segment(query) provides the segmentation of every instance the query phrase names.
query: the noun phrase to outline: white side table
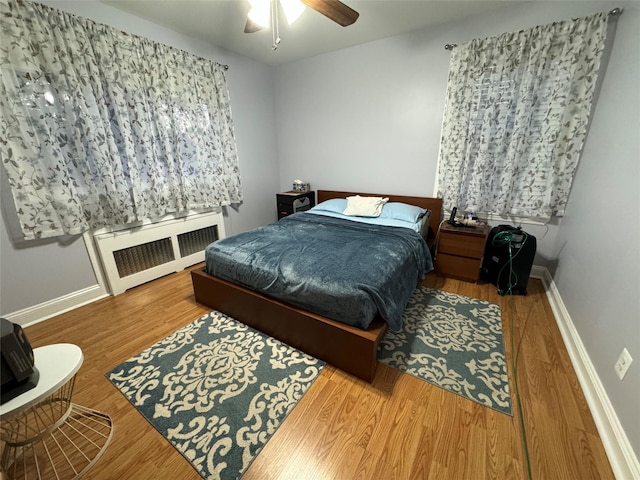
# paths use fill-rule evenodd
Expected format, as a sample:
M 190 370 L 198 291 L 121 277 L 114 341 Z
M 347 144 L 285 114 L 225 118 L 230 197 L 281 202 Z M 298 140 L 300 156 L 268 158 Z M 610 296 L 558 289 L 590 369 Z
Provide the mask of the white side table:
M 10 479 L 78 479 L 98 460 L 109 444 L 112 434 L 112 421 L 108 415 L 71 403 L 76 374 L 83 362 L 82 350 L 77 346 L 70 344 L 55 344 L 34 349 L 35 365 L 40 374 L 37 386 L 0 406 L 0 438 L 5 444 L 1 459 L 0 468 Z

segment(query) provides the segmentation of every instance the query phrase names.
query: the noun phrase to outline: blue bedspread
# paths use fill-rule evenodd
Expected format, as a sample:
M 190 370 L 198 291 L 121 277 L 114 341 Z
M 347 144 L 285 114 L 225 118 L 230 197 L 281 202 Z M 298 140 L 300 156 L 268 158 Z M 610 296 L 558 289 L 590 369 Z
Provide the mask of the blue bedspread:
M 417 233 L 405 228 L 373 225 L 308 213 L 297 213 L 272 224 L 219 240 L 209 245 L 206 250 L 206 269 L 208 273 L 329 318 L 361 328 L 366 329 L 378 313 L 393 330 L 400 330 L 402 323 L 402 315 L 411 294 L 420 279 L 434 267 L 425 240 Z

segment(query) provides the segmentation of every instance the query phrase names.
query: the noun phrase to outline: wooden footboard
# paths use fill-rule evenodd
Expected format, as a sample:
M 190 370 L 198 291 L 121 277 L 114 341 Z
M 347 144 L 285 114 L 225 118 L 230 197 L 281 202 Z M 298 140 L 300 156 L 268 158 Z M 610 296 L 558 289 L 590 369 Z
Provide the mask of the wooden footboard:
M 202 270 L 193 270 L 191 274 L 196 301 L 228 315 L 243 323 L 358 377 L 368 382 L 372 382 L 377 366 L 377 347 L 387 328 L 387 324 L 381 319 L 374 320 L 369 329 L 363 330 L 340 323 L 279 301 L 208 274 Z

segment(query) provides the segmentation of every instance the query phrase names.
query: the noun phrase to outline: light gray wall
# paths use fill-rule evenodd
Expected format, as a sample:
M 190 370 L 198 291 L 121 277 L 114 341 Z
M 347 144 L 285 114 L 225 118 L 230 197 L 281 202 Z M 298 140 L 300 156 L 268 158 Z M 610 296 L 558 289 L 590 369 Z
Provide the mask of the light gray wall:
M 556 242 L 557 257 L 554 261 L 554 279 L 599 376 L 636 452 L 640 454 L 640 420 L 638 402 L 640 398 L 640 225 L 640 88 L 640 3 L 625 4 L 625 9 L 616 26 L 615 39 L 578 174 Z M 623 347 L 627 347 L 634 361 L 624 380 L 620 382 L 613 368 Z
M 82 290 L 97 283 L 82 237 L 76 236 L 16 243 L 11 240 L 6 224 L 9 217 L 2 212 L 0 216 L 0 315 L 4 315 Z M 12 203 L 12 198 L 6 198 L 7 189 L 3 188 L 2 194 L 3 210 L 7 201 Z
M 47 1 L 42 3 L 169 45 L 176 47 L 230 66 L 226 74 L 230 93 L 244 195 L 244 203 L 238 207 L 225 209 L 225 226 L 228 234 L 241 232 L 276 220 L 275 193 L 278 189 L 275 125 L 273 121 L 275 114 L 273 91 L 273 68 L 220 48 L 203 43 L 123 12 L 103 3 L 92 1 L 53 2 Z M 0 314 L 5 315 L 49 301 L 96 284 L 95 278 L 84 243 L 81 238 L 65 239 L 64 243 L 53 241 L 24 243 L 19 245 L 11 241 L 7 229 L 8 216 L 3 211 L 0 221 Z M 5 210 L 7 199 L 3 189 L 1 210 Z
M 572 319 L 635 451 L 640 453 L 640 437 L 637 404 L 640 393 L 640 276 L 638 215 L 639 195 L 640 78 L 639 69 L 640 21 L 637 2 L 554 1 L 531 4 L 508 4 L 492 13 L 367 44 L 281 66 L 276 73 L 277 130 L 281 188 L 287 188 L 295 177 L 309 181 L 314 188 L 432 196 L 450 55 L 443 47 L 448 43 L 458 43 L 574 17 L 624 7 L 597 106 L 565 217 L 542 227 L 525 225 L 525 230 L 538 238 L 538 250 L 535 263 L 550 268 Z M 625 345 L 635 360 L 623 383 L 617 379 L 612 366 Z

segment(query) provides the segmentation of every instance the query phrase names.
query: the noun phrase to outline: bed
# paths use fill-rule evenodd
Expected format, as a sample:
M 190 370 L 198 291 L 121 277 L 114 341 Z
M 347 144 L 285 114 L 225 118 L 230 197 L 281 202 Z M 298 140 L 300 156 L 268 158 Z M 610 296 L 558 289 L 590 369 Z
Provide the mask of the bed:
M 287 297 L 289 302 L 250 288 L 241 281 L 222 278 L 227 274 L 214 275 L 207 273 L 206 269 L 192 271 L 192 280 L 196 301 L 226 314 L 246 324 L 329 363 L 368 382 L 372 382 L 377 366 L 377 347 L 389 324 L 378 314 L 363 323 L 356 319 L 349 325 L 349 319 L 335 320 L 332 312 L 320 315 L 317 308 L 296 304 L 294 297 Z M 342 198 L 354 195 L 388 197 L 390 202 L 400 202 L 428 209 L 431 213 L 425 235 L 428 231 L 427 244 L 432 243 L 439 224 L 442 210 L 442 200 L 436 198 L 387 195 L 319 190 L 317 194 L 319 204 L 327 200 Z M 306 224 L 315 222 L 311 213 L 297 214 L 290 223 L 303 234 Z M 354 311 L 353 316 L 357 317 L 359 313 Z M 275 227 L 285 228 L 282 220 L 283 224 Z

